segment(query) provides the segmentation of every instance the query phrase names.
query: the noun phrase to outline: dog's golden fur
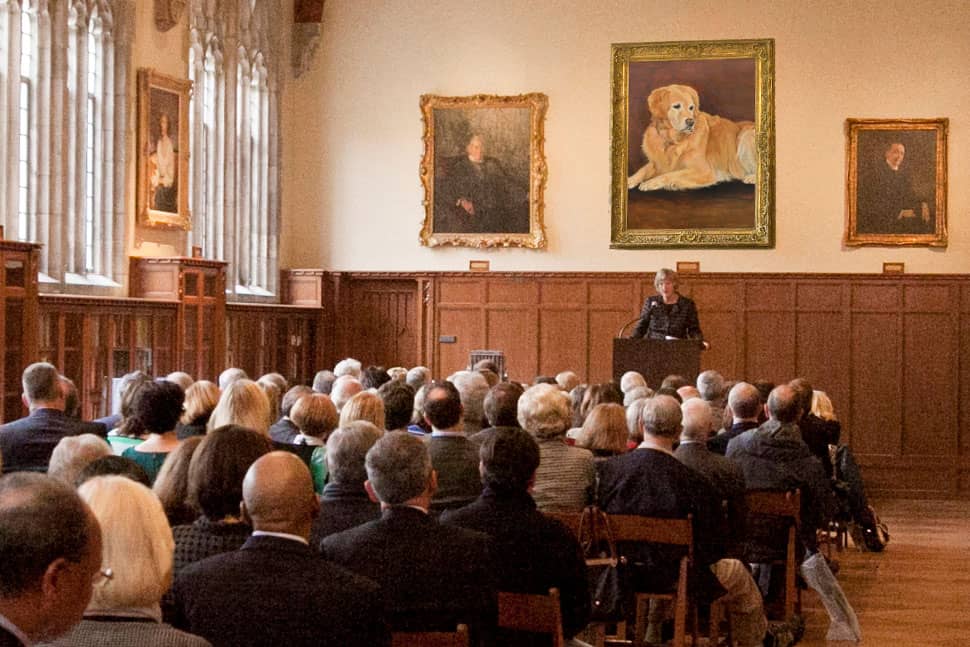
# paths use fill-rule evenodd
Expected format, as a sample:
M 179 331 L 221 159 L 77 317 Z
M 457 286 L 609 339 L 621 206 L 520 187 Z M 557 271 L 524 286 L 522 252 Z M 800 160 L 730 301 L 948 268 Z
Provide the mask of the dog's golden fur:
M 757 155 L 754 123 L 749 121 L 737 122 L 700 111 L 697 91 L 693 87 L 682 85 L 668 85 L 653 90 L 647 100 L 651 120 L 643 135 L 642 150 L 648 162 L 628 178 L 628 187 L 647 191 L 663 189 L 678 190 L 701 188 L 725 181 L 740 180 L 748 184 L 755 184 L 757 169 Z

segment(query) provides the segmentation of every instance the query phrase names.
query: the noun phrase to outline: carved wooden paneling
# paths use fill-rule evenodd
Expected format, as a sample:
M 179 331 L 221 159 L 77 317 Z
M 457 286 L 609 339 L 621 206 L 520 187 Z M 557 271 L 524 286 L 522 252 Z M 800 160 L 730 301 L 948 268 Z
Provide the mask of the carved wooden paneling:
M 398 365 L 413 366 L 419 364 L 420 328 L 419 319 L 420 313 L 418 284 L 416 280 L 354 279 L 345 286 L 341 303 L 337 305 L 339 347 L 342 353 L 356 357 L 365 365 L 375 364 L 387 367 Z
M 731 379 L 768 379 L 779 382 L 801 375 L 832 397 L 847 440 L 862 463 L 870 492 L 918 496 L 970 496 L 970 286 L 964 276 L 761 274 L 699 274 L 682 276 L 682 292 L 697 301 L 702 326 L 713 348 L 702 355 L 702 367 L 717 369 Z M 649 273 L 498 273 L 480 274 L 458 273 L 348 274 L 344 285 L 362 283 L 398 290 L 416 280 L 433 285 L 427 304 L 398 315 L 415 319 L 409 326 L 423 326 L 426 342 L 418 358 L 441 376 L 466 366 L 470 350 L 486 348 L 504 351 L 512 377 L 523 381 L 569 368 L 591 383 L 609 379 L 612 372 L 612 340 L 623 324 L 637 315 L 644 298 L 654 292 Z M 339 301 L 347 322 L 356 325 L 382 309 L 350 288 Z M 363 359 L 392 343 L 385 340 L 380 348 L 357 336 L 345 351 Z M 441 335 L 455 336 L 455 343 L 440 343 Z
M 318 308 L 237 303 L 230 303 L 226 308 L 227 351 L 226 356 L 226 365 L 242 368 L 254 379 L 269 372 L 277 372 L 283 375 L 290 384 L 310 384 L 316 371 L 323 367 L 320 361 L 322 342 L 320 335 L 323 311 Z

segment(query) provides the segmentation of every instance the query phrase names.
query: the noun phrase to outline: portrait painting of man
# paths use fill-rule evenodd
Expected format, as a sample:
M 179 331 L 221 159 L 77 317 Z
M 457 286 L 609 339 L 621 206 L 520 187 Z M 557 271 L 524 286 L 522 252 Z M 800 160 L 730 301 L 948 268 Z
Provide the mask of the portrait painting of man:
M 177 94 L 157 88 L 151 88 L 150 115 L 151 131 L 149 157 L 149 188 L 150 196 L 149 203 L 153 209 L 170 213 L 178 213 L 178 128 L 179 98 Z
M 454 244 L 477 246 L 538 246 L 538 241 L 543 239 L 541 213 L 545 165 L 536 129 L 544 115 L 545 95 L 521 95 L 517 97 L 498 97 L 486 95 L 464 98 L 426 96 L 422 98 L 426 125 L 426 152 L 421 174 L 426 190 L 428 211 L 421 240 L 427 245 Z
M 945 210 L 945 136 L 945 129 L 940 120 L 914 120 L 900 123 L 882 120 L 849 120 L 849 226 L 846 236 L 846 244 L 919 244 L 936 245 L 945 244 L 945 221 L 941 211 Z

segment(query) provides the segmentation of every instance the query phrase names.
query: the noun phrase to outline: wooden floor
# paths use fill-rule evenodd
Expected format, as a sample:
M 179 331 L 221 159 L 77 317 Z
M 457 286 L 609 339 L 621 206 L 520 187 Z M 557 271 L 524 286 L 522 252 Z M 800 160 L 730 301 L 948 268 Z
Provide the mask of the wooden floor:
M 892 540 L 884 553 L 861 553 L 851 546 L 840 554 L 841 571 L 838 578 L 859 619 L 863 635 L 862 645 L 869 647 L 964 647 L 970 643 L 970 502 L 897 500 L 878 502 L 875 508 L 889 527 Z M 806 636 L 798 645 L 804 647 L 829 647 L 846 644 L 825 641 L 829 618 L 813 592 L 809 591 L 803 597 L 803 609 L 806 619 Z

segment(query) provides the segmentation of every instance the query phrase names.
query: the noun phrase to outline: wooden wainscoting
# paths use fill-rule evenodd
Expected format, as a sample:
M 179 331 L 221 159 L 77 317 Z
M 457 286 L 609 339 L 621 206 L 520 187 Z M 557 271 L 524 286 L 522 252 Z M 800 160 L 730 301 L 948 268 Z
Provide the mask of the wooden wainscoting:
M 315 373 L 323 364 L 319 354 L 325 346 L 322 342 L 321 327 L 323 310 L 320 308 L 242 303 L 227 303 L 226 308 L 226 339 L 227 343 L 226 366 L 242 367 L 253 379 L 270 372 L 280 372 L 290 384 L 311 384 Z
M 173 301 L 154 301 L 139 299 L 112 299 L 55 295 L 40 295 L 39 360 L 51 362 L 76 383 L 81 401 L 82 417 L 89 419 L 106 415 L 112 377 L 118 377 L 136 369 L 155 375 L 163 376 L 177 369 L 177 303 Z
M 702 356 L 703 368 L 715 368 L 732 379 L 784 381 L 799 374 L 830 394 L 843 425 L 843 439 L 855 449 L 872 492 L 911 496 L 969 496 L 970 486 L 970 276 L 959 275 L 703 274 L 684 276 L 681 291 L 696 300 L 705 334 L 713 348 Z M 459 273 L 343 273 L 331 275 L 331 300 L 338 314 L 334 324 L 339 356 L 356 356 L 366 364 L 427 364 L 439 378 L 466 366 L 471 349 L 504 350 L 511 379 L 524 381 L 570 368 L 591 382 L 610 379 L 613 339 L 624 324 L 637 316 L 644 298 L 653 292 L 652 274 L 616 273 Z

